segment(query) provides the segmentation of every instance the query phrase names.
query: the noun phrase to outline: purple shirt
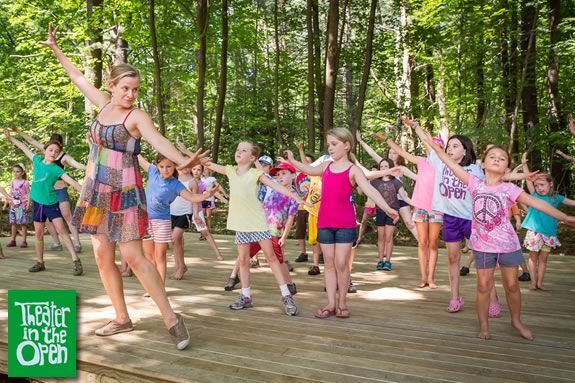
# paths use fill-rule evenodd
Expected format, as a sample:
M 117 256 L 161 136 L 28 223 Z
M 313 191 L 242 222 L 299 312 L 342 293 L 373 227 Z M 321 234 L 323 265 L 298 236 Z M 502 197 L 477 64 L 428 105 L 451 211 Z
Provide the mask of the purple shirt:
M 470 174 L 468 189 L 471 195 L 472 201 L 472 231 L 470 239 L 470 246 L 473 250 L 477 251 L 493 253 L 509 253 L 521 249 L 520 242 L 513 226 L 509 218 L 509 211 L 524 190 L 511 183 L 501 183 L 497 185 L 490 186 L 481 181 L 476 177 Z

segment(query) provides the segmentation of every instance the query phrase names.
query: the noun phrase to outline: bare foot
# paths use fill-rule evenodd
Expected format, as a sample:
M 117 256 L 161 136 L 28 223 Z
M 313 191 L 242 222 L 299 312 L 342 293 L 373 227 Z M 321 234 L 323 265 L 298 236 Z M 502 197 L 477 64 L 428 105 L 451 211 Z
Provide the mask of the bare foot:
M 188 270 L 187 266 L 184 266 L 184 268 L 180 270 L 176 270 L 169 278 L 173 280 L 182 280 L 184 275 Z
M 483 340 L 489 340 L 490 338 L 489 331 L 487 330 L 483 330 L 479 332 L 479 338 Z
M 545 290 L 543 287 L 542 282 L 541 284 L 537 284 L 536 287 L 536 289 L 541 290 Z
M 530 286 L 530 290 L 536 290 L 539 288 L 533 283 L 531 283 Z
M 533 340 L 534 338 L 533 333 L 526 327 L 520 322 L 512 322 L 512 326 L 519 332 L 522 337 L 528 340 Z
M 431 281 L 427 283 L 429 284 L 428 285 L 430 289 L 437 289 L 438 286 L 437 286 L 435 282 Z
M 427 283 L 424 281 L 420 281 L 418 285 L 417 283 L 417 287 L 419 288 L 423 288 L 427 286 Z
M 0 251 L 0 259 L 5 259 L 6 258 L 1 249 Z
M 224 259 L 223 255 L 219 254 L 217 256 L 217 260 L 219 261 L 223 261 Z

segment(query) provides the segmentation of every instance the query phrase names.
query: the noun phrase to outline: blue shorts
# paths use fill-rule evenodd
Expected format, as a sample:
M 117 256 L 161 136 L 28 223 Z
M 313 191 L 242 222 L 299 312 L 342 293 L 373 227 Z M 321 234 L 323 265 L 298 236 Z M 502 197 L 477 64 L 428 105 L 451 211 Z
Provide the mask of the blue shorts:
M 378 208 L 377 210 L 376 208 L 376 225 L 379 226 L 395 226 L 395 223 L 394 223 L 392 218 L 390 217 L 384 212 Z
M 54 204 L 50 205 L 46 205 L 40 204 L 32 200 L 33 206 L 33 222 L 45 222 L 47 218 L 51 222 L 57 218 L 63 218 L 59 207 L 59 203 Z
M 55 192 L 59 202 L 64 202 L 69 201 L 69 196 L 67 187 L 60 189 L 55 189 Z
M 475 258 L 475 265 L 477 269 L 494 269 L 498 264 L 502 267 L 515 267 L 521 265 L 524 261 L 523 252 L 520 249 L 509 253 L 491 253 L 475 251 L 474 249 L 473 253 Z
M 353 243 L 357 238 L 357 232 L 356 228 L 322 228 L 318 230 L 317 239 L 320 244 L 342 244 Z
M 472 221 L 465 219 L 452 216 L 444 213 L 443 220 L 443 240 L 446 242 L 457 242 L 462 241 L 466 238 L 469 239 L 471 234 L 471 227 Z

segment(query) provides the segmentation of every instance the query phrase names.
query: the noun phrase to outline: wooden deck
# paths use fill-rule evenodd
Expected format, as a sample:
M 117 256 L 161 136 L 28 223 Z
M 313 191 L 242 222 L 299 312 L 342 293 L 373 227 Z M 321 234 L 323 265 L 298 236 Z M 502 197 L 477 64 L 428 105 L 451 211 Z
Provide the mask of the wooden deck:
M 293 276 L 299 291 L 296 297 L 301 313 L 295 318 L 283 314 L 279 293 L 269 269 L 265 266 L 253 272 L 254 309 L 235 312 L 226 308 L 238 292 L 224 292 L 223 286 L 232 267 L 235 252 L 232 237 L 216 236 L 227 260 L 218 263 L 206 242 L 197 240 L 197 234 L 187 234 L 186 241 L 188 271 L 184 281 L 167 281 L 167 288 L 174 307 L 188 319 L 192 337 L 191 347 L 182 353 L 175 349 L 151 300 L 142 297 L 143 290 L 135 278 L 125 279 L 125 291 L 131 315 L 136 327 L 134 332 L 103 338 L 92 335 L 95 329 L 113 316 L 112 308 L 100 282 L 87 237 L 83 238 L 84 250 L 82 257 L 86 273 L 83 277 L 72 277 L 69 257 L 66 252 L 47 253 L 47 272 L 32 274 L 26 270 L 32 263 L 33 249 L 3 249 L 9 258 L 0 261 L 0 371 L 5 373 L 7 368 L 7 334 L 6 293 L 8 289 L 75 289 L 78 293 L 79 310 L 78 380 L 89 382 L 444 382 L 574 382 L 575 376 L 575 257 L 555 256 L 550 259 L 545 291 L 529 291 L 527 282 L 522 282 L 523 304 L 523 321 L 535 331 L 536 340 L 532 342 L 521 339 L 511 327 L 506 306 L 501 319 L 490 320 L 492 340 L 482 341 L 477 338 L 477 323 L 474 307 L 475 271 L 462 279 L 462 293 L 466 300 L 465 310 L 456 314 L 446 313 L 446 305 L 449 297 L 445 250 L 441 249 L 437 278 L 440 287 L 433 291 L 414 287 L 418 281 L 417 248 L 399 247 L 394 251 L 393 272 L 375 271 L 376 251 L 373 245 L 363 245 L 358 251 L 352 277 L 360 292 L 349 296 L 352 318 L 320 320 L 313 318 L 312 312 L 324 303 L 323 276 L 307 276 L 307 264 L 296 264 Z M 287 259 L 294 259 L 297 253 L 293 240 L 286 251 Z M 501 298 L 503 293 L 498 275 L 497 284 Z M 174 267 L 170 259 L 169 272 Z

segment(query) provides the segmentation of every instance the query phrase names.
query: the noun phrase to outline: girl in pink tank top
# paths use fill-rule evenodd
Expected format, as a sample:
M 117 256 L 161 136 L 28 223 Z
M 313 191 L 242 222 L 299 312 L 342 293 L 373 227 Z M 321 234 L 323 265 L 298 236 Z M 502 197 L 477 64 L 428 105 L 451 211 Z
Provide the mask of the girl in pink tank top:
M 351 200 L 352 191 L 356 185 L 384 211 L 394 219 L 398 219 L 398 212 L 390 208 L 377 190 L 371 186 L 361 169 L 352 162 L 350 152 L 354 145 L 354 138 L 349 130 L 342 128 L 330 130 L 327 134 L 327 147 L 333 161 L 327 161 L 315 166 L 307 165 L 296 161 L 291 151 L 286 151 L 287 160 L 300 171 L 311 176 L 322 176 L 322 184 L 321 201 L 318 220 L 318 238 L 324 257 L 325 266 L 324 271 L 328 303 L 316 311 L 315 316 L 322 319 L 334 316 L 345 318 L 350 317 L 346 299 L 350 278 L 349 259 L 350 261 L 352 244 L 356 239 L 356 221 L 355 210 Z

